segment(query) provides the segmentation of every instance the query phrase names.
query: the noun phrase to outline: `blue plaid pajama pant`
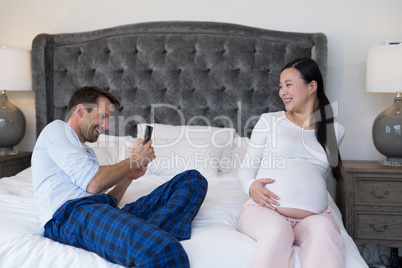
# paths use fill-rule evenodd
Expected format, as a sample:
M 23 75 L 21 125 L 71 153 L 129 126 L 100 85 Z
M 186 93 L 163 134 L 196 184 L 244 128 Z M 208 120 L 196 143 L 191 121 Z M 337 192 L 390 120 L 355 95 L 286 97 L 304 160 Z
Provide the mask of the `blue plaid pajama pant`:
M 50 221 L 45 226 L 44 236 L 53 240 L 87 250 L 96 253 L 107 260 L 128 267 L 190 267 L 187 255 L 179 241 L 189 239 L 191 235 L 191 224 L 204 200 L 208 187 L 206 179 L 196 170 L 189 170 L 175 176 L 174 178 L 157 188 L 148 195 L 144 196 L 132 203 L 127 204 L 121 209 L 117 207 L 115 198 L 106 194 L 99 194 L 68 201 L 57 210 Z

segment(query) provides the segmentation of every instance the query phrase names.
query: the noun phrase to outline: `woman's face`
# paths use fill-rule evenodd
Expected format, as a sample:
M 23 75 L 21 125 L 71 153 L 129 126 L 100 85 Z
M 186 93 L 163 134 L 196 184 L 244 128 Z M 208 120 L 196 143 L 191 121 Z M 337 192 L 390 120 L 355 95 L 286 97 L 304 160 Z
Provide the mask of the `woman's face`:
M 316 92 L 317 85 L 315 81 L 308 83 L 304 81 L 300 73 L 297 69 L 293 68 L 288 68 L 283 71 L 280 76 L 280 85 L 279 95 L 285 105 L 286 110 L 294 112 L 300 112 L 304 110 L 313 108 L 315 95 L 312 93 Z

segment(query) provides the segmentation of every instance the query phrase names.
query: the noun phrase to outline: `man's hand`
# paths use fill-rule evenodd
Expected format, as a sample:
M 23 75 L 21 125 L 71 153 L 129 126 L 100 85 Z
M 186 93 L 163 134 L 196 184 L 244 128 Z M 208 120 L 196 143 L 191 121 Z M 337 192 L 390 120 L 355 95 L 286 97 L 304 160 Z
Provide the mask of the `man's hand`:
M 276 200 L 280 199 L 274 194 L 268 190 L 264 187 L 267 184 L 273 183 L 275 181 L 272 179 L 261 179 L 254 181 L 251 185 L 249 191 L 250 195 L 254 200 L 255 202 L 264 207 L 271 208 L 269 209 L 275 210 L 275 206 L 279 206 L 279 204 Z
M 133 168 L 140 168 L 147 167 L 148 164 L 156 158 L 155 154 L 154 149 L 151 145 L 152 144 L 152 140 L 150 139 L 146 144 L 142 145 L 141 144 L 144 140 L 144 138 L 140 138 L 134 143 L 130 156 L 130 167 Z M 137 166 L 132 166 L 135 164 Z
M 135 180 L 143 176 L 146 172 L 147 168 L 146 167 L 143 167 L 136 169 L 130 173 L 127 177 L 128 180 Z

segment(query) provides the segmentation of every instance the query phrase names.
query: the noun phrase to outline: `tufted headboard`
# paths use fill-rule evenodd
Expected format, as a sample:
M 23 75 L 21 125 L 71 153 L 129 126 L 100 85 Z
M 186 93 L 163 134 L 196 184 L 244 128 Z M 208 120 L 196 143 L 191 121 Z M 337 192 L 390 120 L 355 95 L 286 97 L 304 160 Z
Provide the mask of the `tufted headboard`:
M 33 87 L 35 92 L 36 104 L 37 134 L 50 122 L 56 119 L 64 119 L 69 98 L 77 88 L 89 85 L 97 85 L 113 93 L 121 101 L 121 106 L 114 114 L 110 129 L 110 134 L 119 135 L 136 135 L 136 124 L 140 122 L 161 123 L 177 125 L 184 124 L 210 125 L 221 127 L 234 127 L 241 136 L 248 136 L 261 113 L 284 109 L 278 94 L 278 88 L 280 71 L 287 62 L 299 57 L 308 57 L 316 60 L 324 76 L 326 75 L 327 43 L 326 36 L 321 33 L 297 33 L 274 31 L 233 24 L 210 22 L 171 21 L 133 24 L 95 31 L 65 34 L 40 34 L 33 39 L 32 52 Z

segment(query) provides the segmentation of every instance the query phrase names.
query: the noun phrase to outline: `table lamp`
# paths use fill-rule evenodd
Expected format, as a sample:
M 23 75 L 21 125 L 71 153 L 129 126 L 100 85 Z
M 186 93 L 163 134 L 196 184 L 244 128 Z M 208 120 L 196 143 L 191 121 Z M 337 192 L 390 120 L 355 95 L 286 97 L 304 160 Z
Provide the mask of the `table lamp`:
M 402 97 L 401 93 L 402 89 L 402 44 L 398 43 L 378 46 L 369 49 L 367 56 L 366 89 L 367 92 L 390 93 L 396 93 L 393 105 L 378 115 L 374 121 L 372 131 L 373 141 L 376 148 L 380 153 L 386 156 L 386 160 L 381 162 L 383 165 L 396 166 L 402 166 Z
M 24 116 L 20 109 L 8 101 L 6 91 L 15 90 L 32 90 L 31 57 L 30 50 L 0 47 L 0 52 L 0 155 L 14 154 L 13 147 L 19 143 L 22 139 L 24 137 L 26 124 Z

